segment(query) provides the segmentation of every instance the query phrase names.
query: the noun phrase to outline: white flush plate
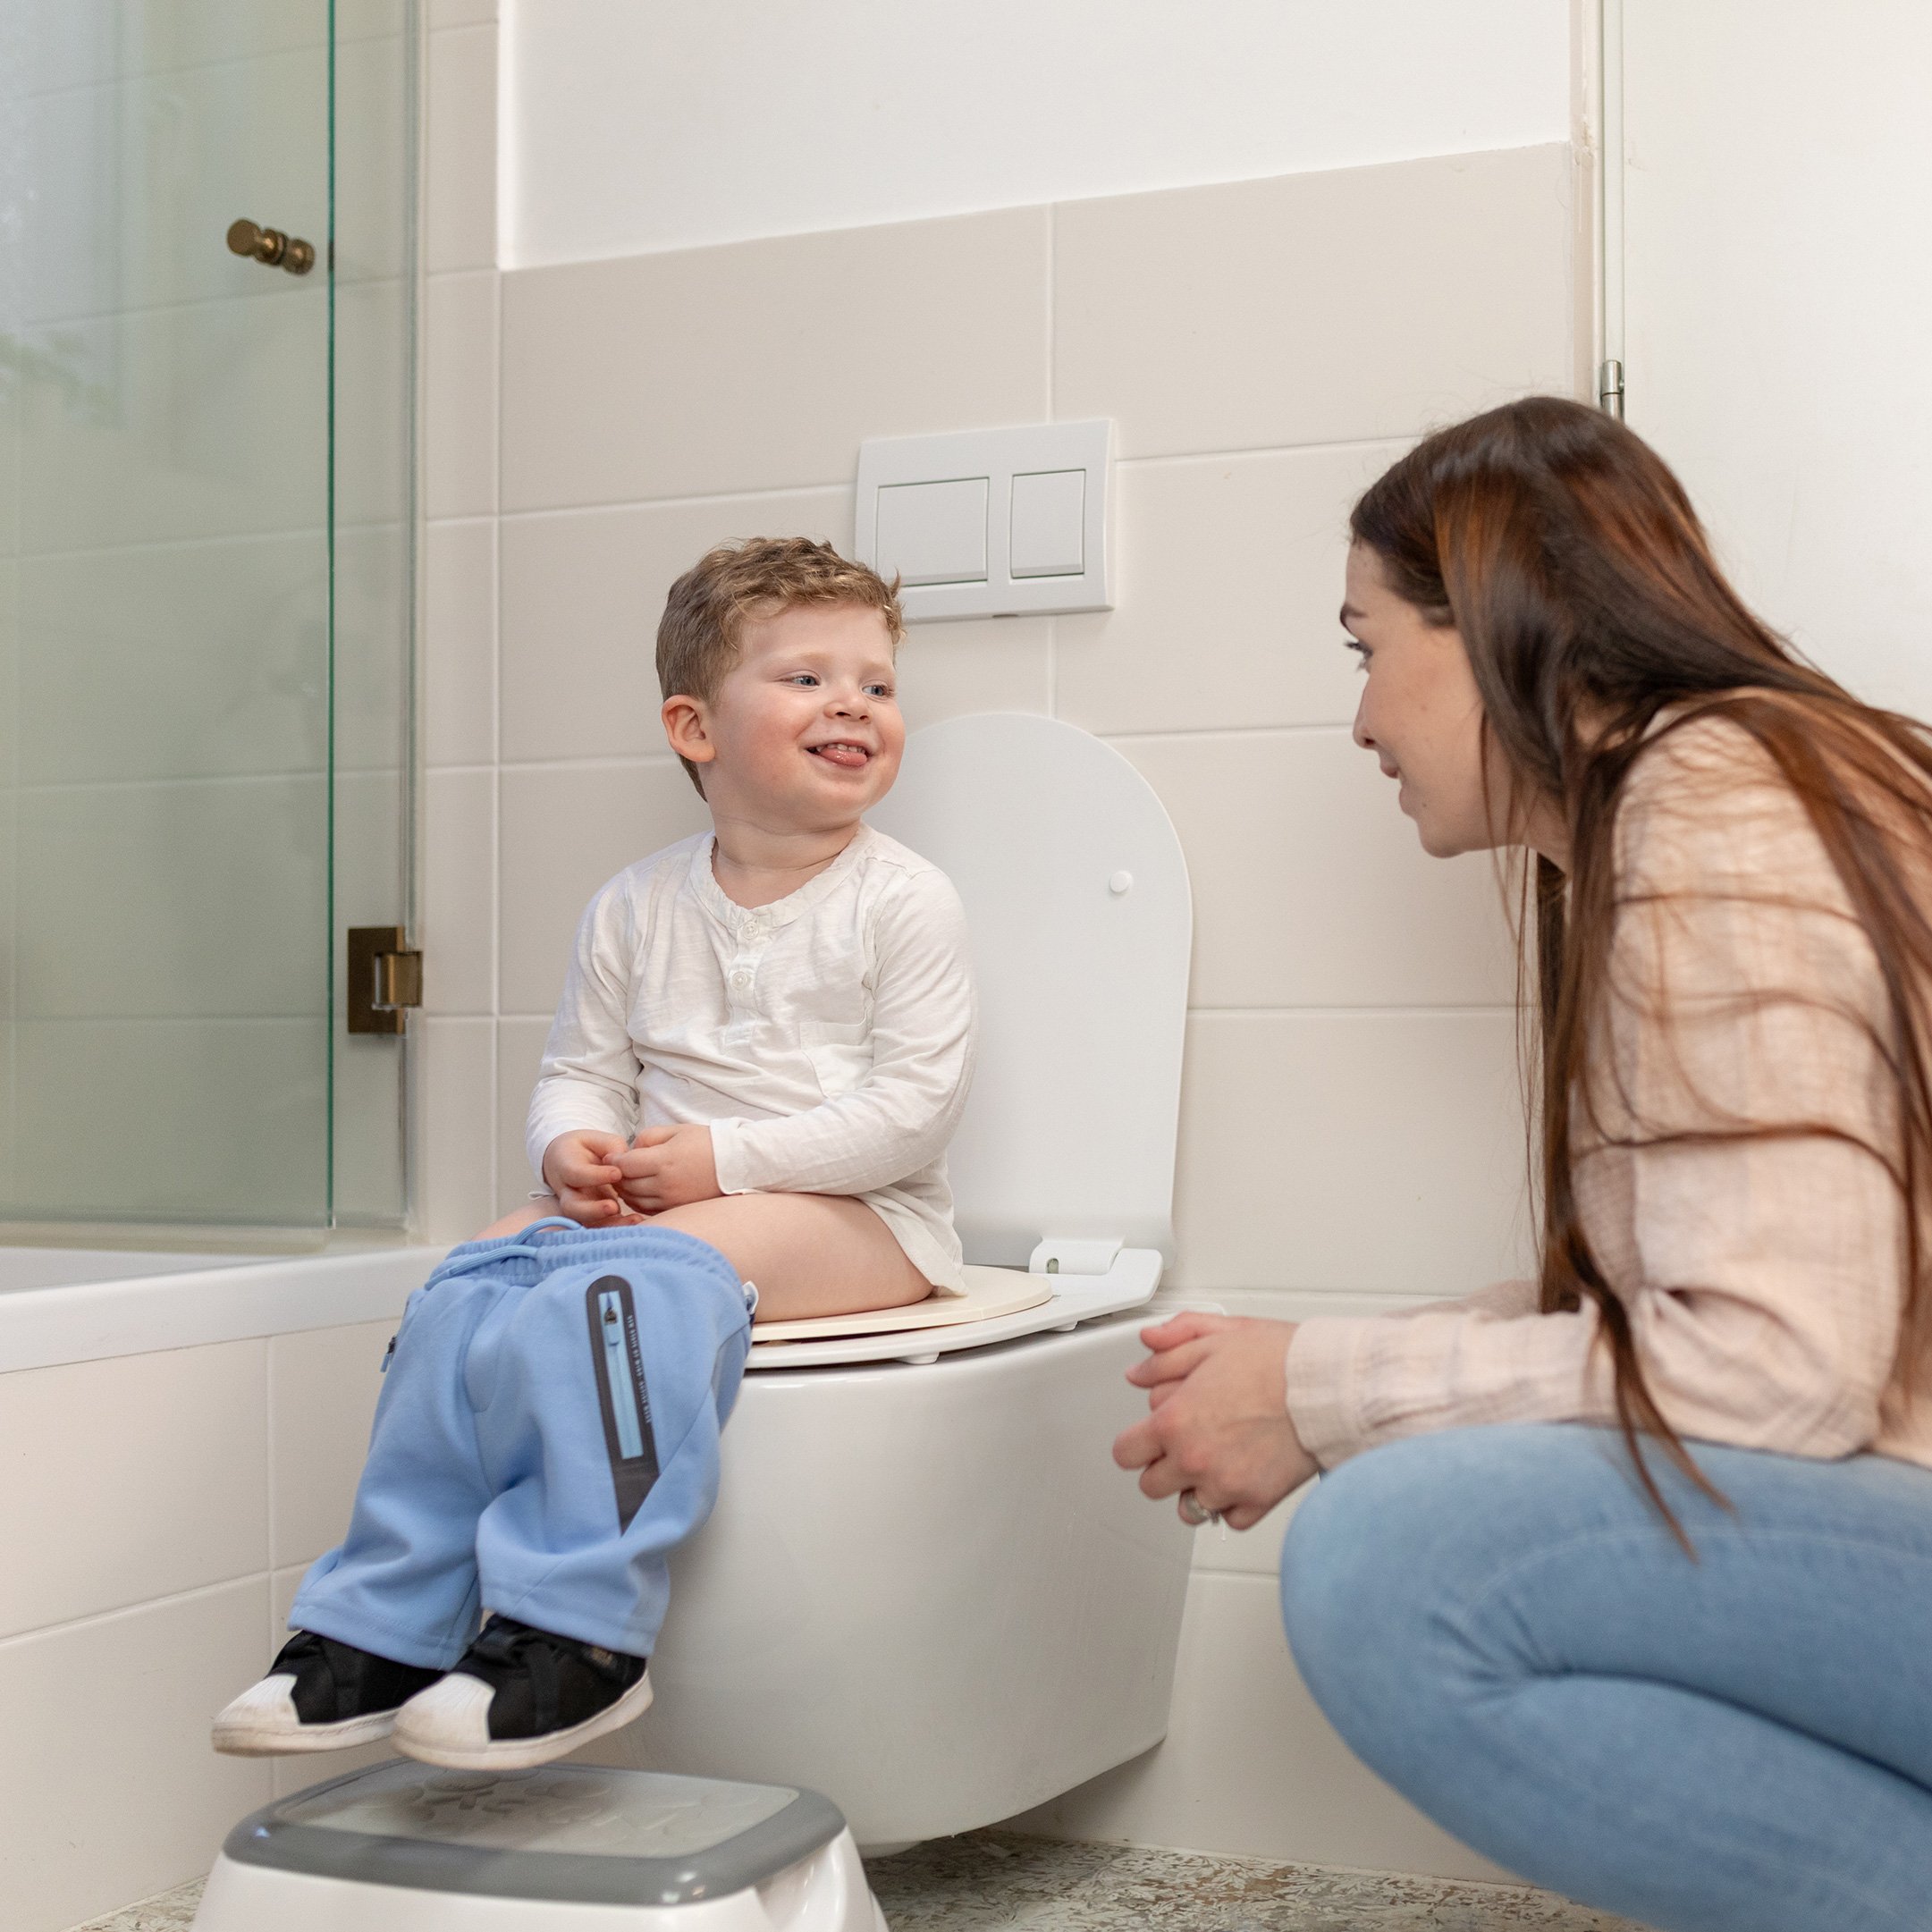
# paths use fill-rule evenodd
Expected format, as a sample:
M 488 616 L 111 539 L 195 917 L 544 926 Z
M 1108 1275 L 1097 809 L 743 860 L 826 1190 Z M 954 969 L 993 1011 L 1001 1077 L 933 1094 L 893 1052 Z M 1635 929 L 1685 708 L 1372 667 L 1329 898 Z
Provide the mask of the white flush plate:
M 1110 609 L 1107 532 L 1111 423 L 1099 420 L 867 441 L 860 451 L 856 520 L 856 556 L 888 578 L 902 578 L 901 605 L 907 621 Z

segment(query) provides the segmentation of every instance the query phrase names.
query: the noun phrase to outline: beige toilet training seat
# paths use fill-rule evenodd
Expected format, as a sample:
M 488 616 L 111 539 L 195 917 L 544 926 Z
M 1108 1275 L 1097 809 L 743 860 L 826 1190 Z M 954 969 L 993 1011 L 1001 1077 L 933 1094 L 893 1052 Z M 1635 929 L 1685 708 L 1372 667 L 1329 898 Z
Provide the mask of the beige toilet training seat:
M 844 1337 L 889 1335 L 984 1320 L 1022 1312 L 1047 1303 L 1058 1283 L 1055 1278 L 1008 1269 L 968 1265 L 963 1295 L 931 1295 L 921 1302 L 877 1311 L 780 1321 L 755 1321 L 750 1334 L 754 1346 Z

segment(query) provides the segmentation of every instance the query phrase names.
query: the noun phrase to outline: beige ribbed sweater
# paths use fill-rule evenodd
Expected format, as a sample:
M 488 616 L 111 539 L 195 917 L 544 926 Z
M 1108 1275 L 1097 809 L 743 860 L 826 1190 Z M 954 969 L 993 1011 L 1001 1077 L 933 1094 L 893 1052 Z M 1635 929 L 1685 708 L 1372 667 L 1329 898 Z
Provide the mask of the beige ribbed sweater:
M 1895 1101 L 1880 1055 L 1890 1029 L 1875 956 L 1801 804 L 1741 728 L 1705 720 L 1662 737 L 1632 767 L 1615 838 L 1617 907 L 1608 1012 L 1597 1048 L 1605 1131 L 1669 1131 L 1745 1122 L 1832 1124 L 1889 1152 L 1897 1143 Z M 1826 1459 L 1869 1449 L 1932 1466 L 1932 1401 L 1907 1405 L 1895 1369 L 1903 1220 L 1900 1197 L 1877 1158 L 1825 1135 L 1621 1150 L 1595 1146 L 1580 1121 L 1575 1179 L 1583 1228 L 1628 1313 L 1649 1389 L 1666 1417 L 1683 1436 Z M 1288 1408 L 1305 1447 L 1326 1467 L 1381 1442 L 1434 1430 L 1484 1423 L 1612 1419 L 1611 1376 L 1595 1310 L 1540 1314 L 1533 1284 L 1515 1282 L 1391 1318 L 1315 1318 L 1300 1324 L 1287 1354 Z

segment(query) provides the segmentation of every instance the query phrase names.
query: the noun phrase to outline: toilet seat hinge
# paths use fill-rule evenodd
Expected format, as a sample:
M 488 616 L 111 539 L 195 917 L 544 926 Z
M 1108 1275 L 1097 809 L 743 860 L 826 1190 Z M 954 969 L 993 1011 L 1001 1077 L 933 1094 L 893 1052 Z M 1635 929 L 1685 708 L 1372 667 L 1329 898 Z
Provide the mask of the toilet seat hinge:
M 1119 1239 L 1047 1236 L 1036 1246 L 1029 1258 L 1028 1273 L 1050 1275 L 1105 1276 L 1110 1271 L 1125 1244 Z

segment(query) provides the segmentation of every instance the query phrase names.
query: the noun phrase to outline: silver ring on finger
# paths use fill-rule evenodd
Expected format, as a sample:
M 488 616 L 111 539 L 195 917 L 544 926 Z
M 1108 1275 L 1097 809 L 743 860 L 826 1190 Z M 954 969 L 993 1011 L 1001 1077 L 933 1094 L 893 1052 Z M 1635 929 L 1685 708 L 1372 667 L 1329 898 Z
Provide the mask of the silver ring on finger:
M 1221 1512 L 1203 1507 L 1194 1489 L 1190 1487 L 1182 1490 L 1177 1497 L 1178 1512 L 1183 1521 L 1191 1526 L 1201 1526 L 1221 1522 Z

